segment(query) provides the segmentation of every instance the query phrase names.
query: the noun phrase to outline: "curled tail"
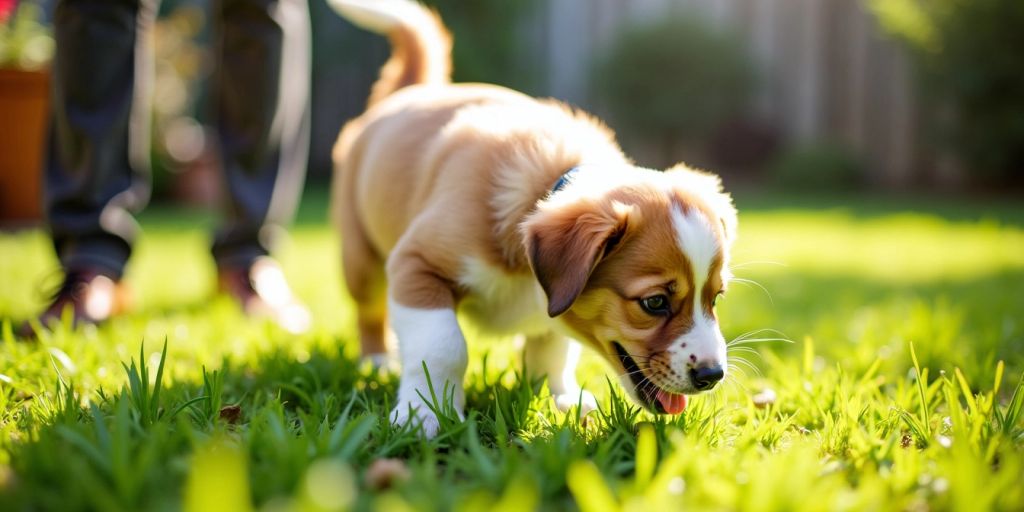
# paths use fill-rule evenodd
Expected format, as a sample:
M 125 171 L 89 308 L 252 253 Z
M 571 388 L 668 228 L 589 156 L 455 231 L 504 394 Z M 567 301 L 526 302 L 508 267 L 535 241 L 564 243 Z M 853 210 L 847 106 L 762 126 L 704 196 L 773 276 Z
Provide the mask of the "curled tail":
M 381 69 L 380 77 L 372 87 L 368 105 L 372 106 L 399 89 L 414 84 L 450 82 L 452 37 L 437 14 L 413 0 L 327 0 L 334 10 L 357 26 L 389 37 L 392 49 L 391 57 Z

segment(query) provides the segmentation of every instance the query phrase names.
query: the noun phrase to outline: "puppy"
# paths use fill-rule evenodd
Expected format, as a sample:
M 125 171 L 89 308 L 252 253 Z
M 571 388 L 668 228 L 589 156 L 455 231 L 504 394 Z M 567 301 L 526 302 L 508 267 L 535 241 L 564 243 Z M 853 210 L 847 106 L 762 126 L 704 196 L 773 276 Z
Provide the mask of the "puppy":
M 467 365 L 467 347 L 456 312 L 488 331 L 525 334 L 525 362 L 529 371 L 545 375 L 557 405 L 563 410 L 580 402 L 585 410 L 595 408 L 593 396 L 581 390 L 573 374 L 579 350 L 569 337 L 593 348 L 613 366 L 629 396 L 650 411 L 675 414 L 685 409 L 686 396 L 713 388 L 726 374 L 726 350 L 714 306 L 730 280 L 728 256 L 736 234 L 736 210 L 717 177 L 678 165 L 664 172 L 636 167 L 622 152 L 609 129 L 593 118 L 552 100 L 538 100 L 492 84 L 450 84 L 451 37 L 435 14 L 410 0 L 332 0 L 332 7 L 355 24 L 390 37 L 392 52 L 372 90 L 367 111 L 344 127 L 335 148 L 334 214 L 340 226 L 344 278 L 358 309 L 358 326 L 363 356 L 376 359 L 386 353 L 385 330 L 388 321 L 397 337 L 402 373 L 392 421 L 421 423 L 426 437 L 437 434 L 438 420 L 428 407 L 428 373 L 435 390 L 450 388 L 454 407 L 461 413 L 464 403 L 462 382 Z

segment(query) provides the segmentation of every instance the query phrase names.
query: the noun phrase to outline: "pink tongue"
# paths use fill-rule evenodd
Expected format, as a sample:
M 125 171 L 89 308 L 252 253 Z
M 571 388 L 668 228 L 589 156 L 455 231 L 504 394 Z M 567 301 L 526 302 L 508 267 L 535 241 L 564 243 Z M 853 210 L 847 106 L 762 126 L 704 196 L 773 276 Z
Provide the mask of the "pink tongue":
M 687 403 L 687 399 L 685 395 L 672 393 L 659 389 L 656 396 L 666 413 L 674 415 L 680 414 L 686 407 Z

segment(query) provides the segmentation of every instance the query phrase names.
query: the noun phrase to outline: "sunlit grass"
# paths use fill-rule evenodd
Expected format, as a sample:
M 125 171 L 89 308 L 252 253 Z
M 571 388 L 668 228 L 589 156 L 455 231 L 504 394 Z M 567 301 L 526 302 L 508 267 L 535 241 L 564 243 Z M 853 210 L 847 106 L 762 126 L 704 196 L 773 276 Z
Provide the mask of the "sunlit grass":
M 497 509 L 665 510 L 683 508 L 731 510 L 1021 509 L 1024 505 L 1024 393 L 1019 389 L 1024 361 L 1024 234 L 1020 209 L 944 201 L 916 203 L 917 213 L 904 212 L 901 201 L 864 200 L 843 208 L 793 207 L 789 201 L 741 197 L 741 239 L 734 258 L 737 275 L 761 285 L 736 283 L 719 307 L 727 339 L 756 331 L 732 352 L 738 369 L 716 393 L 693 399 L 686 413 L 676 418 L 653 417 L 632 407 L 608 381 L 605 367 L 593 354 L 585 358 L 580 377 L 602 400 L 602 412 L 585 420 L 555 412 L 536 384 L 517 378 L 518 358 L 510 340 L 482 340 L 470 333 L 473 358 L 467 383 L 468 421 L 445 420 L 451 427 L 429 444 L 386 422 L 396 381 L 356 363 L 351 305 L 342 292 L 335 236 L 322 222 L 321 198 L 315 197 L 280 254 L 286 273 L 317 319 L 313 333 L 296 338 L 264 322 L 245 320 L 230 301 L 213 297 L 214 268 L 206 255 L 210 217 L 157 209 L 142 220 L 147 230 L 128 275 L 137 295 L 135 312 L 97 328 L 60 329 L 33 345 L 14 340 L 9 328 L 39 309 L 56 266 L 43 233 L 0 234 L 0 319 L 6 319 L 0 347 L 0 510 L 222 510 Z M 408 472 L 384 478 L 367 468 L 383 457 L 403 460 Z M 770 388 L 775 401 L 755 396 Z
M 738 265 L 752 259 L 760 274 L 786 274 L 795 268 L 801 273 L 845 274 L 865 279 L 883 280 L 894 285 L 901 285 L 983 278 L 1000 271 L 1024 271 L 1024 232 L 995 220 L 975 222 L 951 222 L 926 214 L 900 214 L 862 220 L 849 213 L 824 211 L 813 215 L 796 210 L 762 214 L 745 220 L 741 234 L 743 242 L 737 255 Z M 760 262 L 782 262 L 781 267 Z

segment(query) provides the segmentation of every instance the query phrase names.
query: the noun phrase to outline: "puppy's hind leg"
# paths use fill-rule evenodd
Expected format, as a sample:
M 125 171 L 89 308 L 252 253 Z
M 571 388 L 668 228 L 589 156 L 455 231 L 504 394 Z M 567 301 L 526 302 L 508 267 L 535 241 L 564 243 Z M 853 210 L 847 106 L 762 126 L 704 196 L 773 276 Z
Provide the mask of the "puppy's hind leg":
M 357 318 L 362 358 L 370 361 L 376 367 L 381 368 L 390 366 L 394 360 L 388 351 L 387 334 L 387 312 L 386 285 L 383 268 L 374 268 L 367 271 L 373 274 L 380 274 L 369 278 L 375 281 L 379 280 L 379 284 L 376 284 L 366 291 L 365 300 L 360 300 L 357 310 Z
M 596 400 L 590 392 L 581 389 L 576 379 L 575 372 L 581 349 L 580 345 L 564 337 L 551 333 L 527 337 L 524 349 L 524 362 L 530 378 L 547 375 L 548 385 L 558 409 L 564 412 L 577 405 L 581 407 L 580 414 L 584 415 L 597 408 Z
M 342 264 L 346 287 L 356 303 L 358 327 L 362 358 L 371 360 L 376 367 L 385 366 L 388 361 L 388 350 L 386 340 L 387 304 L 387 283 L 383 262 L 367 241 L 361 229 L 348 219 L 343 219 L 341 227 L 342 237 Z

